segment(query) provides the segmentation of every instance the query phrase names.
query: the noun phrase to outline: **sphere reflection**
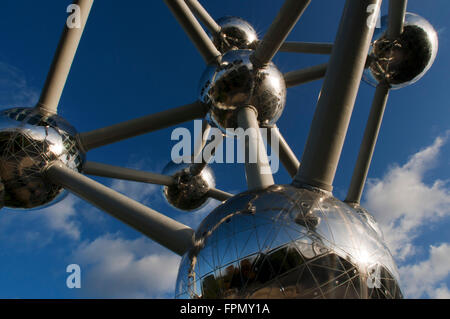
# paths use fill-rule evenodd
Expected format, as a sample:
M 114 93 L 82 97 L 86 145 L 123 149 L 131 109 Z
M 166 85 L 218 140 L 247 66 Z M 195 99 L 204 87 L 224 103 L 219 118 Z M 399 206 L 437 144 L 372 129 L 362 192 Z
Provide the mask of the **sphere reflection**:
M 85 158 L 84 154 L 80 149 L 75 138 L 76 130 L 62 118 L 56 115 L 45 116 L 41 114 L 34 108 L 14 108 L 1 111 L 0 116 L 0 178 L 4 186 L 4 203 L 5 207 L 27 209 L 41 207 L 55 202 L 56 199 L 61 197 L 63 191 L 61 187 L 48 182 L 42 174 L 42 170 L 50 163 L 54 161 L 60 161 L 73 170 L 80 171 Z
M 407 86 L 416 82 L 427 72 L 434 62 L 438 49 L 438 40 L 437 33 L 428 21 L 418 15 L 410 13 L 406 13 L 403 33 L 397 39 L 387 39 L 387 28 L 388 20 L 386 16 L 382 18 L 382 28 L 376 30 L 369 54 L 368 67 L 364 73 L 363 80 L 376 87 L 380 82 L 385 82 L 393 89 L 398 89 Z
M 353 208 L 329 195 L 295 187 L 275 185 L 265 190 L 246 192 L 236 196 L 214 210 L 201 224 L 195 234 L 195 246 L 183 256 L 177 279 L 176 298 L 401 298 L 402 294 L 398 286 L 398 275 L 394 261 L 371 217 L 366 211 Z
M 187 211 L 191 211 L 199 209 L 208 203 L 209 197 L 207 194 L 209 189 L 215 187 L 215 179 L 212 169 L 207 165 L 199 174 L 195 175 L 191 174 L 190 169 L 190 164 L 184 163 L 177 164 L 171 161 L 166 166 L 163 171 L 163 174 L 173 176 L 175 181 L 174 185 L 163 187 L 163 193 L 165 198 L 170 205 L 180 210 Z
M 220 18 L 217 22 L 221 28 L 220 32 L 212 37 L 213 42 L 220 52 L 224 53 L 230 50 L 241 49 L 253 49 L 256 44 L 258 40 L 257 34 L 253 27 L 246 21 L 238 17 L 227 16 Z
M 249 105 L 254 106 L 258 113 L 258 120 L 261 125 L 274 124 L 281 115 L 285 105 L 286 97 L 286 88 L 283 76 L 272 62 L 261 68 L 256 68 L 251 61 L 250 57 L 253 51 L 249 50 L 232 50 L 223 55 L 220 66 L 209 66 L 204 73 L 200 85 L 200 100 L 210 107 L 210 111 L 208 117 L 210 124 L 219 128 L 224 132 L 229 128 L 236 128 L 237 124 L 236 113 L 241 108 Z

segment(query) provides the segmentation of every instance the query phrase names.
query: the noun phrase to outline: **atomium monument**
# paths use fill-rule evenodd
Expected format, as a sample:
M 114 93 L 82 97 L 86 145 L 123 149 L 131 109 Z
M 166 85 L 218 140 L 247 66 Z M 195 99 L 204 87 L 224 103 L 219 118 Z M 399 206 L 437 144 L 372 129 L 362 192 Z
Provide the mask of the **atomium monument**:
M 81 29 L 65 28 L 38 105 L 33 108 L 13 108 L 2 111 L 0 121 L 0 194 L 4 206 L 21 209 L 35 208 L 54 203 L 67 190 L 91 203 L 182 257 L 175 290 L 175 298 L 402 298 L 399 277 L 393 257 L 374 218 L 359 204 L 390 90 L 398 89 L 416 82 L 429 70 L 437 54 L 438 42 L 435 30 L 423 17 L 406 12 L 407 0 L 390 0 L 388 16 L 382 18 L 382 28 L 375 30 L 375 23 L 371 23 L 369 7 L 379 10 L 382 0 L 347 0 L 334 43 L 286 42 L 286 38 L 309 5 L 310 0 L 286 0 L 265 35 L 260 39 L 249 21 L 229 16 L 214 20 L 197 0 L 165 0 L 166 4 L 189 37 L 207 65 L 199 83 L 198 101 L 179 107 L 87 132 L 78 133 L 68 122 L 57 115 L 58 103 L 94 0 L 77 0 L 83 19 Z M 275 132 L 279 149 L 279 158 L 293 179 L 291 184 L 277 185 L 271 173 L 263 170 L 268 158 L 266 152 L 258 152 L 255 163 L 246 159 L 245 168 L 248 191 L 235 195 L 217 189 L 214 175 L 205 158 L 189 164 L 169 163 L 161 174 L 134 170 L 86 160 L 86 153 L 90 150 L 129 138 L 189 121 L 203 118 L 204 131 L 216 126 L 226 135 L 227 128 L 258 129 L 263 126 Z M 323 85 L 302 157 L 300 162 L 275 125 L 286 106 L 287 88 L 322 78 Z M 361 79 L 376 87 L 374 98 L 346 199 L 342 201 L 333 196 L 333 182 Z M 209 214 L 195 230 L 100 184 L 85 175 L 99 176 L 161 185 L 163 194 L 170 205 L 180 210 L 193 213 L 213 198 L 223 202 Z M 271 60 L 278 51 L 330 55 L 329 63 L 282 74 Z M 247 153 L 265 148 L 260 133 L 245 140 L 244 147 Z M 202 138 L 201 148 L 208 146 L 208 141 Z

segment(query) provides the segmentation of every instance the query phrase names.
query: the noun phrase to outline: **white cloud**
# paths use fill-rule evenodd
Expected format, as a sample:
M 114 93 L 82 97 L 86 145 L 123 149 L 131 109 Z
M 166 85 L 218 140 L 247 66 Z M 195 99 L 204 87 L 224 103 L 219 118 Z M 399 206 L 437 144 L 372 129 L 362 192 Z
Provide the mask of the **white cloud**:
M 443 284 L 439 287 L 434 289 L 434 292 L 431 292 L 431 293 L 430 297 L 434 299 L 450 299 L 450 291 L 446 285 L 444 284 Z
M 412 156 L 407 163 L 402 166 L 396 165 L 390 168 L 383 178 L 369 180 L 366 195 L 364 206 L 375 215 L 383 230 L 387 241 L 397 258 L 403 260 L 414 253 L 413 240 L 428 226 L 450 215 L 450 189 L 446 181 L 438 180 L 429 185 L 424 182 L 426 173 L 431 169 L 437 161 L 440 150 L 445 143 L 449 134 L 444 137 L 438 137 L 432 145 L 420 151 Z
M 33 88 L 29 87 L 24 74 L 20 69 L 2 62 L 0 62 L 0 107 L 4 108 L 19 107 L 31 107 L 35 105 L 38 99 L 39 95 L 38 91 Z
M 432 298 L 450 298 L 450 293 L 446 284 L 441 282 L 448 278 L 450 274 L 450 244 L 445 243 L 438 246 L 431 246 L 429 259 L 413 265 L 407 265 L 399 268 L 399 271 L 402 278 L 403 291 L 406 296 L 412 298 L 419 298 L 425 296 Z
M 368 208 L 378 220 L 383 231 L 387 242 L 400 264 L 399 271 L 404 295 L 409 298 L 450 298 L 450 293 L 447 283 L 450 272 L 450 246 L 447 242 L 430 246 L 428 259 L 412 263 L 406 263 L 408 257 L 418 256 L 417 253 L 425 250 L 420 244 L 419 237 L 450 215 L 450 188 L 447 181 L 437 180 L 430 183 L 425 182 L 426 175 L 438 162 L 440 152 L 450 136 L 450 131 L 443 136 L 436 138 L 433 144 L 415 154 L 403 166 L 393 165 L 382 178 L 369 180 L 364 206 Z M 448 240 L 441 236 L 439 240 Z
M 79 264 L 82 270 L 82 292 L 90 297 L 125 298 L 160 298 L 173 296 L 180 257 L 160 248 L 156 245 L 143 237 L 133 240 L 121 238 L 117 235 L 106 235 L 89 242 L 85 242 L 80 245 L 73 254 L 71 262 Z
M 80 239 L 81 231 L 81 225 L 76 219 L 77 211 L 80 200 L 72 195 L 68 195 L 65 199 L 54 205 L 41 210 L 27 211 L 14 210 L 3 208 L 0 217 L 0 239 L 5 243 L 22 245 L 26 243 L 25 247 L 41 248 L 52 242 L 56 235 L 62 235 L 69 239 L 76 241 Z
M 79 199 L 74 196 L 69 195 L 65 199 L 58 203 L 43 210 L 35 213 L 41 215 L 47 225 L 49 229 L 57 231 L 75 240 L 79 240 L 81 231 L 80 228 L 80 224 L 75 220 L 75 216 L 77 212 L 76 206 L 79 201 Z

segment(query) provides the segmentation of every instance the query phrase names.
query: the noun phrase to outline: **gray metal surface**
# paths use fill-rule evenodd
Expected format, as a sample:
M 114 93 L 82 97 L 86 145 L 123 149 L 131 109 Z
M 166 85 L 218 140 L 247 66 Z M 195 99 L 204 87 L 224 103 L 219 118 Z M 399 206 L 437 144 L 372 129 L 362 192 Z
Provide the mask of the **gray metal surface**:
M 47 167 L 45 174 L 50 181 L 65 188 L 88 202 L 135 229 L 165 247 L 169 249 L 177 254 L 182 255 L 193 246 L 193 236 L 194 232 L 191 228 L 157 212 L 97 182 L 66 167 L 62 163 L 55 162 Z
M 332 190 L 332 185 L 347 131 L 365 64 L 375 25 L 369 27 L 367 23 L 368 15 L 367 8 L 370 4 L 380 6 L 381 0 L 347 0 L 345 6 L 333 49 L 328 66 L 324 82 L 302 158 L 300 168 L 294 180 L 295 185 L 305 184 L 327 190 Z
M 253 27 L 246 21 L 241 18 L 237 17 L 229 16 L 220 18 L 217 22 L 221 28 L 219 33 L 213 34 L 212 38 L 213 42 L 220 52 L 224 53 L 230 50 L 239 49 L 253 49 L 257 44 L 258 37 L 257 33 Z
M 376 90 L 373 102 L 365 130 L 362 142 L 347 195 L 346 202 L 359 204 L 369 169 L 382 121 L 389 93 L 389 87 L 386 85 L 380 84 Z
M 303 84 L 321 79 L 325 76 L 328 65 L 328 63 L 317 65 L 302 69 L 288 72 L 284 74 L 285 83 L 287 88 Z
M 270 128 L 270 133 L 267 134 L 267 141 L 269 145 L 272 145 L 272 133 L 275 137 L 276 141 L 278 144 L 278 154 L 279 158 L 283 165 L 286 169 L 291 177 L 294 177 L 298 171 L 299 167 L 300 167 L 300 163 L 295 154 L 290 147 L 280 132 L 278 127 L 274 126 L 274 127 Z
M 284 42 L 279 49 L 280 52 L 307 53 L 305 54 L 319 54 L 328 55 L 332 53 L 333 43 L 326 43 L 304 42 Z
M 309 4 L 311 0 L 285 0 L 285 1 L 277 16 L 269 28 L 267 32 L 257 47 L 252 57 L 255 66 L 260 67 L 270 62 L 277 52 Z
M 249 130 L 250 135 L 242 137 L 245 138 L 244 146 L 246 152 L 245 167 L 246 177 L 248 188 L 249 190 L 266 188 L 274 184 L 274 180 L 272 174 L 264 144 L 259 128 L 257 117 L 257 112 L 253 107 L 249 106 L 250 107 L 245 107 L 238 111 L 237 118 L 238 124 L 244 131 Z
M 185 0 L 186 3 L 192 12 L 205 26 L 210 32 L 212 34 L 216 34 L 220 32 L 221 28 L 202 5 L 196 0 Z
M 210 197 L 208 193 L 209 190 L 214 188 L 216 184 L 214 174 L 211 168 L 205 165 L 196 175 L 191 172 L 191 163 L 175 163 L 170 161 L 163 170 L 163 174 L 173 177 L 174 183 L 163 188 L 163 193 L 168 203 L 175 208 L 184 211 L 192 211 L 197 210 L 205 206 L 208 202 Z
M 220 55 L 221 55 L 199 23 L 194 16 L 187 5 L 183 0 L 164 0 L 164 1 L 187 34 L 207 64 L 214 64 L 218 63 Z
M 155 184 L 160 185 L 171 185 L 175 183 L 174 179 L 170 176 L 126 168 L 111 165 L 89 161 L 87 161 L 83 166 L 83 173 L 89 175 L 132 181 Z
M 402 295 L 398 285 L 398 273 L 392 256 L 384 242 L 380 231 L 372 216 L 363 209 L 349 206 L 331 196 L 290 186 L 273 185 L 267 189 L 241 193 L 219 206 L 205 218 L 195 233 L 195 244 L 182 258 L 178 274 L 175 294 L 176 298 L 231 298 L 361 298 L 380 299 L 400 298 Z
M 194 149 L 192 153 L 194 158 L 198 157 L 196 156 L 201 156 L 202 151 L 206 144 L 208 140 L 209 134 L 211 127 L 207 120 L 203 118 L 201 132 L 197 132 L 198 134 L 199 135 L 195 136 L 194 145 Z M 196 133 L 195 131 L 194 134 Z
M 113 143 L 157 130 L 162 129 L 185 122 L 204 117 L 207 111 L 207 106 L 198 101 L 193 103 L 135 119 L 127 121 L 106 127 L 87 132 L 81 133 L 77 136 L 81 145 L 86 151 Z
M 38 105 L 34 109 L 17 108 L 0 112 L 0 207 L 33 208 L 54 203 L 66 193 L 65 188 L 183 257 L 177 279 L 176 296 L 180 298 L 401 298 L 396 267 L 379 228 L 371 215 L 359 205 L 390 90 L 400 88 L 415 82 L 427 72 L 436 57 L 438 46 L 437 32 L 424 18 L 406 12 L 406 0 L 390 0 L 389 17 L 382 17 L 382 24 L 371 41 L 375 25 L 369 26 L 371 17 L 375 16 L 381 0 L 347 0 L 335 43 L 284 42 L 311 0 L 287 0 L 261 42 L 251 24 L 239 17 L 225 17 L 215 21 L 197 0 L 164 0 L 208 65 L 200 83 L 200 100 L 191 104 L 80 134 L 66 121 L 55 114 L 93 0 L 76 1 L 82 8 L 82 24 L 80 29 L 65 28 Z M 246 156 L 245 171 L 249 191 L 235 195 L 216 189 L 214 175 L 205 157 L 198 163 L 169 164 L 162 175 L 93 162 L 85 162 L 85 151 L 198 118 L 203 118 L 202 134 L 214 124 L 227 136 L 227 128 L 246 130 L 245 134 L 235 133 L 241 140 Z M 325 77 L 301 163 L 275 126 L 284 109 L 287 88 Z M 346 200 L 342 203 L 331 195 L 332 186 L 364 67 L 364 79 L 377 88 Z M 211 197 L 223 202 L 206 217 L 196 231 L 82 175 L 80 171 L 92 175 L 162 185 L 161 189 L 169 204 L 182 211 L 193 211 L 204 207 Z M 271 61 L 278 51 L 315 54 L 331 54 L 329 63 L 281 74 Z M 268 135 L 268 142 L 294 180 L 291 185 L 275 185 L 259 127 L 267 127 L 276 133 L 273 140 Z M 205 136 L 198 136 L 191 158 L 198 158 L 202 149 L 210 150 L 216 141 L 207 142 Z M 211 33 L 205 33 L 194 14 Z
M 261 125 L 274 124 L 282 114 L 285 105 L 286 97 L 286 89 L 283 76 L 272 62 L 263 67 L 257 69 L 251 61 L 250 57 L 253 51 L 249 50 L 232 50 L 224 54 L 221 63 L 218 67 L 212 66 L 207 67 L 202 77 L 200 85 L 200 100 L 210 107 L 208 118 L 211 125 L 218 127 L 225 133 L 227 128 L 233 129 L 238 127 L 236 116 L 238 111 L 250 104 L 258 110 L 258 121 Z
M 431 67 L 437 55 L 438 49 L 438 39 L 437 32 L 429 22 L 422 17 L 411 13 L 406 14 L 402 33 L 397 37 L 392 39 L 387 36 L 388 28 L 388 17 L 384 16 L 381 20 L 381 28 L 377 29 L 370 49 L 367 67 L 364 73 L 364 81 L 376 87 L 380 83 L 387 83 L 391 89 L 397 89 L 405 87 L 414 83 L 424 76 Z
M 23 209 L 38 208 L 54 203 L 63 197 L 64 193 L 61 187 L 47 181 L 42 174 L 42 169 L 53 161 L 60 161 L 72 170 L 80 171 L 86 156 L 80 149 L 75 138 L 76 129 L 60 116 L 50 113 L 44 114 L 35 108 L 14 108 L 0 111 L 0 180 L 4 185 L 5 191 L 4 203 L 5 207 Z
M 217 141 L 213 139 L 213 140 L 209 141 L 201 151 L 198 155 L 197 157 L 194 157 L 194 161 L 190 165 L 189 169 L 191 174 L 196 175 L 200 174 L 202 171 L 208 164 L 214 156 L 216 149 L 217 146 L 223 142 L 221 141 Z M 207 148 L 212 148 L 210 152 L 205 152 L 203 151 Z
M 58 105 L 68 76 L 82 35 L 94 0 L 77 0 L 73 3 L 79 6 L 81 18 L 80 28 L 68 28 L 67 23 L 65 26 L 52 63 L 38 103 L 36 107 L 43 113 L 53 114 L 57 112 Z
M 210 188 L 207 193 L 209 197 L 210 197 L 223 202 L 233 197 L 234 195 L 215 188 Z
M 389 0 L 389 7 L 388 11 L 389 19 L 387 34 L 387 38 L 394 39 L 401 35 L 403 31 L 403 26 L 408 0 Z

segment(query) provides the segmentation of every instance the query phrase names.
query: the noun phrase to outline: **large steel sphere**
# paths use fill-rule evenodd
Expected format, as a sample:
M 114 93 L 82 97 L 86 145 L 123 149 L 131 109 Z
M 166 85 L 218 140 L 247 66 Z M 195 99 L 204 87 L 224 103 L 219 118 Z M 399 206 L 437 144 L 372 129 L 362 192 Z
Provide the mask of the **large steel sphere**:
M 374 220 L 365 210 L 353 208 L 331 196 L 320 192 L 297 188 L 289 185 L 283 186 L 275 185 L 264 190 L 245 192 L 234 197 L 218 207 L 202 222 L 195 234 L 195 246 L 183 256 L 179 270 L 176 287 L 176 298 L 403 298 L 398 284 L 398 275 L 396 266 Z
M 41 207 L 55 202 L 64 193 L 62 188 L 47 181 L 41 171 L 51 162 L 60 161 L 73 170 L 80 171 L 85 158 L 84 154 L 80 149 L 75 138 L 76 130 L 62 118 L 56 115 L 47 116 L 40 114 L 35 108 L 15 108 L 0 111 L 0 179 L 4 186 L 4 206 L 11 208 L 29 209 Z
M 406 13 L 403 33 L 397 39 L 387 39 L 387 26 L 388 22 L 387 17 L 382 17 L 382 27 L 376 31 L 369 54 L 368 65 L 364 73 L 364 80 L 371 85 L 376 86 L 381 82 L 385 82 L 393 89 L 398 89 L 407 86 L 416 82 L 429 70 L 433 63 L 437 54 L 438 48 L 438 38 L 436 32 L 430 23 L 423 18 L 415 14 L 410 13 Z
M 213 42 L 220 52 L 224 53 L 230 50 L 241 49 L 254 49 L 258 40 L 257 34 L 253 27 L 246 21 L 238 17 L 227 16 L 220 18 L 217 22 L 221 28 L 220 32 L 216 34 L 212 37 Z
M 184 163 L 177 164 L 171 161 L 166 166 L 163 171 L 163 174 L 173 176 L 175 181 L 174 185 L 163 187 L 163 193 L 165 198 L 170 205 L 182 211 L 191 211 L 199 209 L 205 205 L 206 205 L 210 198 L 207 194 L 210 189 L 215 187 L 215 180 L 213 172 L 211 168 L 207 166 L 197 175 L 192 174 L 190 170 L 190 164 Z
M 250 58 L 253 51 L 249 50 L 233 50 L 224 54 L 221 62 L 219 66 L 208 66 L 202 77 L 200 84 L 200 99 L 210 107 L 208 118 L 211 124 L 219 128 L 225 133 L 227 128 L 233 129 L 237 128 L 237 121 L 236 116 L 240 108 L 250 105 L 254 107 L 258 113 L 258 120 L 261 125 L 274 124 L 282 114 L 285 105 L 286 97 L 286 86 L 283 76 L 273 63 L 271 63 L 261 68 L 255 68 Z

